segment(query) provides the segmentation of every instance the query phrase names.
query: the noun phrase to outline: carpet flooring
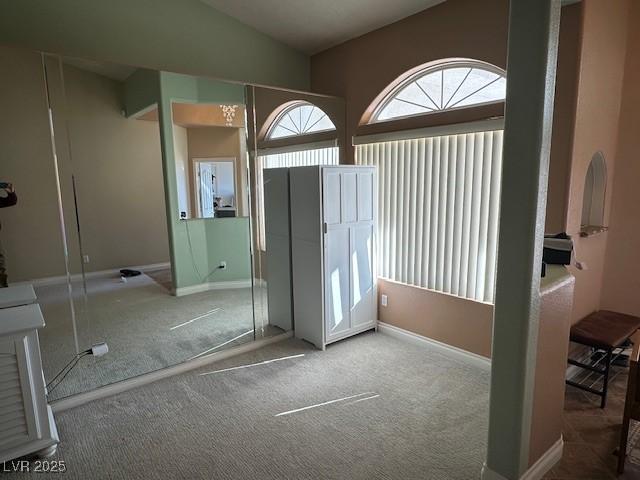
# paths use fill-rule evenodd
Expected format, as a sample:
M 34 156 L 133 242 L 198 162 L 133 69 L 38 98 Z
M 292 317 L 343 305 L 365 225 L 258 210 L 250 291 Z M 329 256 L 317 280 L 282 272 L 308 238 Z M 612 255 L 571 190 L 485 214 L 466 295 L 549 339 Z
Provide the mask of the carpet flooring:
M 50 399 L 57 399 L 179 363 L 199 355 L 254 340 L 252 296 L 250 288 L 208 291 L 181 297 L 171 296 L 162 285 L 144 274 L 128 279 L 125 284 L 119 277 L 90 279 L 87 284 L 88 296 L 86 303 L 81 293 L 80 285 L 74 285 L 74 300 L 80 349 L 90 348 L 92 344 L 104 341 L 108 343 L 109 353 L 102 357 L 85 356 L 57 388 L 51 394 Z M 73 330 L 67 294 L 66 285 L 51 285 L 37 288 L 36 292 L 47 326 L 39 332 L 45 377 L 48 381 L 72 359 L 75 353 Z M 257 336 L 281 333 L 279 329 L 266 327 L 257 331 Z
M 408 343 L 373 331 L 329 346 L 325 352 L 312 349 L 308 344 L 295 340 L 285 341 L 162 381 L 60 413 L 56 417 L 62 441 L 54 458 L 66 461 L 65 479 L 296 479 L 399 479 L 466 480 L 477 479 L 485 457 L 488 413 L 489 371 L 428 348 Z M 32 474 L 34 478 L 46 478 L 47 474 Z M 29 478 L 15 473 L 11 478 Z

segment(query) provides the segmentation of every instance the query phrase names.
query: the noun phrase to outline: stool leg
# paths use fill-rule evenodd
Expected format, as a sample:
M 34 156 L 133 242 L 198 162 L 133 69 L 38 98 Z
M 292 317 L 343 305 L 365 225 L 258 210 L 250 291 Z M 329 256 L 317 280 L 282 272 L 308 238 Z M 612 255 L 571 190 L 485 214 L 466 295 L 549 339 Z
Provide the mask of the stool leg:
M 610 371 L 612 356 L 612 351 L 613 350 L 609 349 L 606 354 L 605 359 L 605 369 L 603 381 L 603 386 L 601 404 L 601 408 L 603 409 L 606 407 L 608 388 L 609 375 Z
M 620 475 L 624 472 L 628 439 L 629 427 L 630 419 L 625 415 L 623 421 L 618 457 L 617 473 Z

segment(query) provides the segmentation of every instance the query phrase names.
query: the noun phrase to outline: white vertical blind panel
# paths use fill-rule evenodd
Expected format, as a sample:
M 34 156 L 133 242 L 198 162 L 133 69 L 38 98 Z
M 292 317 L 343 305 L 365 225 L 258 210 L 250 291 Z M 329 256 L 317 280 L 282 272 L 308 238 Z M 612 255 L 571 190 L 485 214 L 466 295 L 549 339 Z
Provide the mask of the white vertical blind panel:
M 489 131 L 356 145 L 356 163 L 378 166 L 378 221 L 378 263 L 381 277 L 482 302 L 493 302 L 494 294 L 503 134 L 502 130 Z

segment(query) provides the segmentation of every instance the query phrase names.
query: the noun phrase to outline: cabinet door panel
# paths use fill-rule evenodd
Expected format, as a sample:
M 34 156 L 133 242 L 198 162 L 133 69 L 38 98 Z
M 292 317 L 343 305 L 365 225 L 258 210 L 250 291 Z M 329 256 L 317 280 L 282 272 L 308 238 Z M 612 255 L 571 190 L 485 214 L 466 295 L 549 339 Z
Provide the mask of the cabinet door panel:
M 375 284 L 373 276 L 373 224 L 361 224 L 352 228 L 351 272 L 352 274 L 351 321 L 353 327 L 370 323 L 376 319 L 376 301 Z
M 374 177 L 373 172 L 359 172 L 358 175 L 357 201 L 358 215 L 358 221 L 373 221 L 373 185 Z
M 354 306 L 364 299 L 373 287 L 372 257 L 373 253 L 372 249 L 373 235 L 373 225 L 361 225 L 353 228 L 353 246 L 351 256 L 351 261 L 353 280 L 353 285 L 352 306 Z
M 329 229 L 325 237 L 325 308 L 326 336 L 329 338 L 350 329 L 350 274 L 349 270 L 350 264 L 350 238 L 349 229 L 341 228 Z
M 342 223 L 352 223 L 357 221 L 357 174 L 354 172 L 343 172 L 341 180 L 341 199 Z
M 341 220 L 341 184 L 340 173 L 336 171 L 337 172 L 325 172 L 323 192 L 324 222 L 328 225 L 340 224 Z

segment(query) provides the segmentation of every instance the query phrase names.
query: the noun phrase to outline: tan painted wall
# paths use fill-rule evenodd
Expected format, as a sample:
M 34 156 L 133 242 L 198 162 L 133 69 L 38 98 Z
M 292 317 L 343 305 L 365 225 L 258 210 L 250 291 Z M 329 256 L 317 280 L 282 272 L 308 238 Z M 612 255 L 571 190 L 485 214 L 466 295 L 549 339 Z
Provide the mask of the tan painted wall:
M 572 5 L 562 8 L 557 67 L 555 99 L 550 160 L 545 232 L 550 233 L 558 233 L 565 231 L 569 183 L 574 134 L 577 94 L 576 84 L 578 79 L 580 64 L 580 51 L 582 35 L 582 3 Z
M 608 223 L 617 153 L 618 125 L 622 88 L 629 9 L 630 1 L 618 0 L 614 2 L 602 2 L 598 0 L 585 0 L 584 5 L 583 30 L 575 128 L 569 189 L 566 231 L 574 236 L 578 259 L 587 265 L 588 269 L 583 271 L 571 269 L 576 278 L 574 307 L 572 316 L 575 321 L 600 308 L 603 271 L 608 234 L 604 233 L 586 238 L 578 237 L 580 226 L 585 175 L 594 152 L 602 151 L 607 163 L 607 187 L 605 224 Z
M 637 210 L 640 203 L 640 156 L 640 137 L 638 133 L 640 122 L 640 31 L 637 27 L 640 21 L 640 2 L 634 1 L 631 8 L 629 32 L 623 93 L 624 100 L 621 106 L 616 165 L 616 169 L 613 179 L 613 188 L 604 274 L 602 285 L 602 308 L 615 310 L 634 315 L 640 316 L 640 277 L 638 270 L 640 263 L 640 215 Z
M 388 307 L 379 306 L 379 320 L 435 340 L 487 357 L 491 357 L 493 306 L 417 287 L 408 286 L 379 278 L 378 285 L 379 295 L 387 294 L 388 300 Z
M 2 110 L 0 117 L 0 175 L 3 181 L 10 181 L 14 183 L 19 198 L 17 206 L 0 210 L 0 221 L 2 225 L 0 237 L 8 258 L 7 265 L 10 282 L 33 278 L 60 275 L 64 270 L 62 243 L 58 219 L 54 173 L 46 111 L 46 105 L 42 80 L 42 68 L 39 54 L 29 51 L 0 47 L 0 103 Z
M 121 114 L 121 83 L 66 65 L 64 70 L 67 92 L 73 159 L 71 165 L 67 148 L 59 73 L 55 62 L 48 62 L 50 74 L 63 197 L 73 272 L 79 271 L 79 258 L 70 178 L 72 171 L 75 176 L 84 250 L 91 258 L 86 271 L 96 271 L 134 265 L 141 265 L 168 261 L 168 253 L 158 124 L 123 118 Z M 3 159 L 2 175 L 15 182 L 20 201 L 20 206 L 0 213 L 5 227 L 1 237 L 9 255 L 10 281 L 18 281 L 64 274 L 63 253 L 58 219 L 54 172 L 47 121 L 42 69 L 39 53 L 3 48 L 1 52 L 3 123 L 0 129 L 0 155 Z
M 243 175 L 246 170 L 242 153 L 242 146 L 240 142 L 244 143 L 244 129 L 221 127 L 198 127 L 187 129 L 189 158 L 189 173 L 190 191 L 195 193 L 193 158 L 225 157 L 236 157 L 235 170 L 236 198 L 239 206 L 238 215 L 246 216 L 246 189 L 242 185 L 246 185 Z M 196 212 L 194 194 L 191 198 L 192 212 Z
M 574 281 L 572 279 L 561 286 L 543 293 L 541 298 L 539 327 L 530 440 L 530 449 L 529 466 L 531 466 L 561 438 L 563 427 L 563 418 L 565 386 L 565 376 L 571 315 L 573 299 Z

